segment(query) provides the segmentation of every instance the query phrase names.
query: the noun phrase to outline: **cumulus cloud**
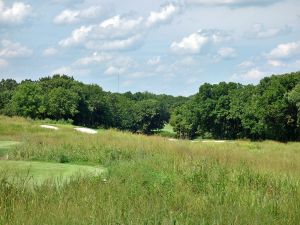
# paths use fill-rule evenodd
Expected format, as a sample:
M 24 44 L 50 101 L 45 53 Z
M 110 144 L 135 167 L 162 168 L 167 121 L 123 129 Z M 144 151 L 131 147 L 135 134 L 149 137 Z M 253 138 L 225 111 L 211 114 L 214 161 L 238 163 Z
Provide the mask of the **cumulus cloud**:
M 99 25 L 98 26 L 94 26 L 93 32 L 93 36 L 97 38 L 103 38 L 101 39 L 112 38 L 125 38 L 134 34 L 138 32 L 142 29 L 142 23 L 144 19 L 141 17 L 122 17 L 118 15 L 104 21 Z
M 208 37 L 202 36 L 201 34 L 197 33 L 193 33 L 188 36 L 183 38 L 180 42 L 173 42 L 171 45 L 171 50 L 176 53 L 189 54 L 195 54 L 200 52 L 204 45 L 208 43 L 209 40 Z
M 234 74 L 231 78 L 234 80 L 239 81 L 241 80 L 246 81 L 257 81 L 265 77 L 266 73 L 257 68 L 253 68 L 248 71 L 237 74 L 238 73 Z
M 200 53 L 205 46 L 209 44 L 217 44 L 231 39 L 231 37 L 224 32 L 219 30 L 201 30 L 196 33 L 193 33 L 188 36 L 183 38 L 181 41 L 177 42 L 176 41 L 171 44 L 171 49 L 174 53 L 185 54 L 196 54 Z
M 0 1 L 0 24 L 19 24 L 23 23 L 26 18 L 30 15 L 32 10 L 30 5 L 26 4 L 22 2 L 16 2 L 14 3 L 10 6 L 5 6 L 4 2 L 1 0 Z
M 53 48 L 49 47 L 51 48 L 47 48 L 43 51 L 43 55 L 46 56 L 52 56 L 57 54 L 58 50 L 54 48 Z
M 91 56 L 84 57 L 77 60 L 74 64 L 76 65 L 85 66 L 93 64 L 97 64 L 105 62 L 112 59 L 112 56 L 111 56 L 107 54 L 99 54 L 98 52 L 94 52 Z
M 148 26 L 153 26 L 158 24 L 170 22 L 180 11 L 180 7 L 173 4 L 169 4 L 165 6 L 159 11 L 152 11 L 147 19 L 146 24 Z
M 64 9 L 66 10 L 64 10 L 54 18 L 54 23 L 59 24 L 72 24 L 77 23 L 83 20 L 85 20 L 97 18 L 104 15 L 107 15 L 107 9 L 101 6 L 92 6 L 84 9 L 78 10 Z
M 19 24 L 23 23 L 26 18 L 31 14 L 31 6 L 22 2 L 17 2 L 13 3 L 9 8 L 9 6 L 5 6 L 4 2 L 1 0 L 0 1 L 0 24 Z
M 81 26 L 81 27 L 74 30 L 72 32 L 71 36 L 67 38 L 60 41 L 59 44 L 60 46 L 64 47 L 68 47 L 76 45 L 81 43 L 85 41 L 92 29 L 92 26 Z
M 286 64 L 279 60 L 268 60 L 268 65 L 271 65 L 273 67 L 284 67 L 285 65 Z
M 72 31 L 70 36 L 60 41 L 59 45 L 63 47 L 69 47 L 79 45 L 81 45 L 89 49 L 92 49 L 104 51 L 133 50 L 139 47 L 143 44 L 144 38 L 152 27 L 165 23 L 170 22 L 179 11 L 179 7 L 171 3 L 163 7 L 162 7 L 160 11 L 150 13 L 150 15 L 146 18 L 140 16 L 128 15 L 125 16 L 117 15 L 105 20 L 99 24 L 94 24 L 87 26 L 82 26 Z M 71 20 L 77 16 L 70 15 Z
M 7 40 L 2 40 L 0 44 L 0 57 L 7 58 L 27 57 L 32 54 L 32 50 L 26 47 L 27 46 L 23 46 L 19 43 L 17 43 Z
M 300 41 L 295 41 L 297 42 L 292 42 L 280 44 L 275 48 L 268 53 L 267 56 L 268 58 L 275 59 L 284 59 L 289 58 L 293 56 L 298 55 L 300 54 Z
M 259 6 L 263 6 L 272 4 L 277 2 L 280 0 L 186 0 L 186 4 L 191 5 L 211 6 L 219 6 L 238 7 L 242 7 L 253 6 L 251 7 Z
M 63 47 L 67 47 L 79 45 L 82 45 L 89 49 L 102 50 L 112 51 L 117 50 L 126 50 L 137 47 L 141 43 L 142 39 L 142 35 L 137 33 L 141 27 L 141 23 L 143 19 L 141 17 L 135 18 L 130 18 L 124 17 L 116 16 L 108 19 L 97 25 L 83 26 L 74 30 L 69 38 L 64 39 L 59 42 L 59 45 Z
M 254 24 L 251 29 L 251 30 L 246 33 L 246 37 L 250 38 L 259 39 L 275 37 L 279 35 L 282 35 L 290 33 L 292 29 L 291 28 L 287 26 L 280 28 L 267 28 L 262 24 Z

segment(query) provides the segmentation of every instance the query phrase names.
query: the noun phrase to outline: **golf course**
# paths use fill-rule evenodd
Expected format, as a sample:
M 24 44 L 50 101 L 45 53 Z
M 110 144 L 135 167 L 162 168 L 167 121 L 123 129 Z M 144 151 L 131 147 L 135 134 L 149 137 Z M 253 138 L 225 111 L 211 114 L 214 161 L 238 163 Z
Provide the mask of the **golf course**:
M 0 224 L 204 224 L 275 224 L 297 224 L 300 220 L 300 143 L 281 143 L 272 141 L 254 142 L 237 140 L 233 142 L 212 142 L 183 140 L 171 141 L 165 137 L 140 135 L 114 130 L 98 130 L 95 134 L 78 132 L 73 125 L 57 124 L 47 124 L 43 121 L 12 117 L 0 116 L 0 150 L 1 154 L 0 167 Z M 54 126 L 59 129 L 46 129 L 40 125 Z

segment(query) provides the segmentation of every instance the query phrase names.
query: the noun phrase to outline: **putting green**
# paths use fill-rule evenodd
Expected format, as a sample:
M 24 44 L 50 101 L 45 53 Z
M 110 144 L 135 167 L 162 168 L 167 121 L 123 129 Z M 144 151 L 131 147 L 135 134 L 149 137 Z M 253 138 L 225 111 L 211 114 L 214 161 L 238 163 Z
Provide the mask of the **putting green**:
M 24 178 L 29 179 L 30 183 L 40 184 L 49 179 L 61 181 L 68 181 L 71 177 L 76 176 L 97 176 L 105 172 L 105 168 L 101 167 L 90 166 L 82 165 L 66 164 L 56 163 L 42 162 L 20 161 L 0 160 L 0 172 L 6 174 L 6 176 L 16 182 L 18 178 Z
M 0 141 L 0 157 L 1 157 L 7 154 L 8 153 L 8 149 L 15 145 L 19 144 L 19 142 L 13 141 Z

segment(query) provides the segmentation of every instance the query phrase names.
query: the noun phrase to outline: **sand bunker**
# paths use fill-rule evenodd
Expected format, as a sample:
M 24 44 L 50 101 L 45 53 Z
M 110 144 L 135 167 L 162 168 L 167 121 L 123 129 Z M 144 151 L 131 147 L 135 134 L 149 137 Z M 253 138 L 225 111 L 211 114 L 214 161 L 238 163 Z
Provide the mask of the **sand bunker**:
M 175 142 L 173 141 L 179 141 L 176 139 L 171 138 L 167 140 L 171 141 Z
M 227 141 L 221 140 L 205 140 L 201 142 L 205 143 L 224 143 Z
M 88 128 L 74 128 L 75 130 L 81 132 L 91 134 L 96 134 L 97 132 L 98 131 Z
M 56 130 L 60 129 L 59 128 L 54 126 L 46 125 L 40 125 L 41 128 L 51 129 Z

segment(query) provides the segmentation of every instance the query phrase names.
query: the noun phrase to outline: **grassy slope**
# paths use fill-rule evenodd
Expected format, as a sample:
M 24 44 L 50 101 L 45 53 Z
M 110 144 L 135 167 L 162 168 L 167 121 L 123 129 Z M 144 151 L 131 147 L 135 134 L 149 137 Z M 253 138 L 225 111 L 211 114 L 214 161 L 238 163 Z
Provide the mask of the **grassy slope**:
M 62 156 L 72 163 L 104 165 L 108 168 L 107 181 L 95 177 L 77 178 L 58 189 L 48 183 L 35 188 L 34 192 L 9 183 L 4 175 L 0 174 L 0 224 L 46 224 L 78 224 L 265 224 L 297 224 L 300 220 L 300 143 L 285 144 L 273 142 L 242 142 L 218 144 L 214 143 L 193 143 L 189 141 L 170 142 L 166 139 L 159 137 L 149 137 L 110 130 L 94 135 L 81 134 L 72 130 L 70 126 L 58 125 L 61 129 L 57 131 L 41 129 L 38 122 L 16 118 L 9 119 L 0 115 L 0 140 L 22 142 L 21 146 L 16 144 L 9 152 L 9 160 L 30 160 L 59 162 Z

